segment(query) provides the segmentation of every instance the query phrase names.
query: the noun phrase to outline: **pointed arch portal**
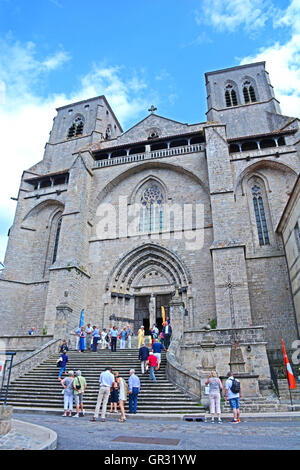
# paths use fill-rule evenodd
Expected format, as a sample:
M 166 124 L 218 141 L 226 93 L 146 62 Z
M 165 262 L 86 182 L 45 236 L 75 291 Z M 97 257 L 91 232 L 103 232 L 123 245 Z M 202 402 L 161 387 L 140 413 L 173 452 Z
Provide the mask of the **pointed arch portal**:
M 160 330 L 162 326 L 162 313 L 161 306 L 165 308 L 166 316 L 169 312 L 169 303 L 175 290 L 175 286 L 177 286 L 182 296 L 182 300 L 186 302 L 188 288 L 192 283 L 190 273 L 182 260 L 177 254 L 165 247 L 150 243 L 146 243 L 130 251 L 117 262 L 111 271 L 106 284 L 106 291 L 110 294 L 112 301 L 112 311 L 117 309 L 113 307 L 117 297 L 131 302 L 131 310 L 133 318 L 135 333 L 143 323 L 146 331 L 156 323 Z

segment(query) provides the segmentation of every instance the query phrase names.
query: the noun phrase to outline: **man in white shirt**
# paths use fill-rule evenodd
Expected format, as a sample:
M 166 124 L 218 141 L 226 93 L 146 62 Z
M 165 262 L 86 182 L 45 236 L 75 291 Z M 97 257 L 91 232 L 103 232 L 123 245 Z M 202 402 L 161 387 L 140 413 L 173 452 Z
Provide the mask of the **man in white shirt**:
M 94 416 L 91 421 L 95 422 L 99 416 L 99 412 L 102 401 L 103 401 L 101 415 L 101 421 L 105 423 L 106 410 L 108 401 L 110 394 L 110 390 L 112 385 L 114 381 L 114 376 L 112 373 L 112 368 L 108 367 L 105 371 L 101 373 L 99 380 L 100 386 Z
M 90 324 L 88 324 L 85 330 L 86 336 L 86 344 L 88 349 L 91 350 L 92 343 L 93 341 L 92 332 L 93 334 L 93 329 Z

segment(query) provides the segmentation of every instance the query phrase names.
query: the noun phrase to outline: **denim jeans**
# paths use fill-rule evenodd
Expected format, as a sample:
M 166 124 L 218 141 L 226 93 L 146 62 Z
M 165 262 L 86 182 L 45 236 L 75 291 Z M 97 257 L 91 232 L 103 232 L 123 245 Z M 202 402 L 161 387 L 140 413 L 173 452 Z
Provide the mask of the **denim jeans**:
M 137 409 L 137 404 L 139 389 L 138 387 L 133 387 L 132 389 L 132 393 L 129 394 L 129 412 L 132 413 L 132 412 L 136 413 Z
M 58 377 L 61 378 L 63 372 L 66 372 L 66 365 L 62 367 L 61 367 Z
M 155 367 L 156 366 L 151 366 L 150 369 L 149 376 L 150 380 L 154 380 L 152 381 L 156 382 L 156 378 L 154 373 Z
M 112 337 L 111 340 L 111 351 L 116 351 L 117 337 Z

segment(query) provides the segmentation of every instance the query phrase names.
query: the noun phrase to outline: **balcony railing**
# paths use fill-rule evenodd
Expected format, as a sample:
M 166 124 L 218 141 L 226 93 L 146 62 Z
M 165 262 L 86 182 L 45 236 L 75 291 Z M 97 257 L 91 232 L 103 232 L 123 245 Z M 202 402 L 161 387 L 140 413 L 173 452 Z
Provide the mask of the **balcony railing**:
M 137 154 L 129 155 L 102 160 L 95 161 L 94 168 L 106 167 L 110 166 L 142 161 L 147 160 L 161 158 L 170 157 L 183 154 L 204 151 L 204 144 L 192 144 L 194 145 L 176 147 L 168 149 L 165 149 Z

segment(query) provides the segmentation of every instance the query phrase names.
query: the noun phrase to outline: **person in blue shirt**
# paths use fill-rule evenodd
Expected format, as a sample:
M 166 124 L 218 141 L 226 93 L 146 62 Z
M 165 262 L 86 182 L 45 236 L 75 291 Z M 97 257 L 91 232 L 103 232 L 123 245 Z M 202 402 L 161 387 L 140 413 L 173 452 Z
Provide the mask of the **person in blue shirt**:
M 128 336 L 126 327 L 125 326 L 121 332 L 120 337 L 121 335 L 120 342 L 120 349 L 125 349 L 126 341 Z
M 113 326 L 113 328 L 110 332 L 111 342 L 111 351 L 114 352 L 116 351 L 117 338 L 119 334 L 119 333 L 116 326 Z
M 135 370 L 131 368 L 130 372 L 130 376 L 128 380 L 129 394 L 129 413 L 132 414 L 132 413 L 136 414 L 137 410 L 137 404 L 138 396 L 140 389 L 140 381 L 137 375 L 135 375 Z
M 99 329 L 95 326 L 93 326 L 93 331 L 92 335 L 93 339 L 92 350 L 93 352 L 97 352 L 98 341 L 100 340 L 100 333 Z
M 145 372 L 145 369 L 149 354 L 149 350 L 148 347 L 146 347 L 144 343 L 143 343 L 141 348 L 139 349 L 139 353 L 138 357 L 141 362 L 141 372 L 143 376 Z
M 154 343 L 152 345 L 152 349 L 154 356 L 156 356 L 158 360 L 158 365 L 157 370 L 159 369 L 161 361 L 161 352 L 167 349 L 156 339 L 154 339 Z
M 62 377 L 63 372 L 66 373 L 66 365 L 68 361 L 68 357 L 66 353 L 64 351 L 61 355 L 61 360 L 60 366 L 61 368 L 58 376 L 58 380 L 61 380 L 61 375 Z

